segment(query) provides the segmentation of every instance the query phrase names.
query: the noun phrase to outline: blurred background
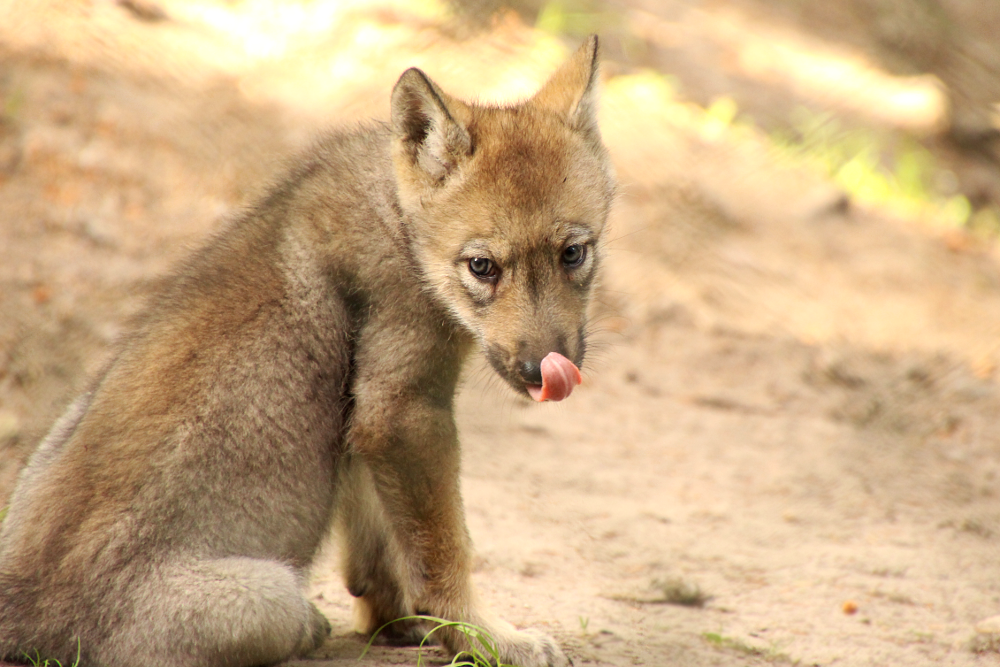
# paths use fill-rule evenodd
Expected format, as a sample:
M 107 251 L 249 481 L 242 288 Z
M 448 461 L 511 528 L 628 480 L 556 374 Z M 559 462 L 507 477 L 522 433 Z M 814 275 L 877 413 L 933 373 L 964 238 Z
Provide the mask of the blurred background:
M 0 506 L 22 464 L 57 413 L 111 354 L 114 342 L 173 264 L 250 204 L 324 128 L 387 119 L 389 92 L 402 70 L 418 65 L 448 92 L 469 99 L 507 103 L 527 98 L 588 33 L 600 34 L 603 66 L 602 130 L 622 182 L 593 315 L 592 350 L 583 387 L 565 405 L 525 408 L 474 365 L 459 402 L 469 523 L 480 554 L 476 577 L 485 598 L 514 623 L 544 628 L 558 637 L 578 664 L 988 664 L 1000 645 L 998 474 L 1000 470 L 1000 38 L 1000 3 L 981 0 L 552 0 L 386 0 L 0 0 Z M 362 646 L 349 630 L 349 599 L 330 564 L 317 568 L 314 596 L 336 627 L 324 658 L 353 661 Z M 379 649 L 373 665 L 416 659 L 404 649 Z

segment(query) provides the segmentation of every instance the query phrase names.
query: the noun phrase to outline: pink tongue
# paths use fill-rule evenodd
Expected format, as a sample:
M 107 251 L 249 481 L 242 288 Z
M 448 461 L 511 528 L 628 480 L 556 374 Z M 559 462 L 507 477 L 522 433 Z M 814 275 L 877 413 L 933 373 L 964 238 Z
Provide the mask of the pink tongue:
M 530 396 L 537 401 L 561 401 L 570 395 L 574 387 L 582 382 L 582 377 L 579 370 L 571 360 L 556 352 L 551 352 L 540 362 L 543 385 L 527 385 L 526 388 Z

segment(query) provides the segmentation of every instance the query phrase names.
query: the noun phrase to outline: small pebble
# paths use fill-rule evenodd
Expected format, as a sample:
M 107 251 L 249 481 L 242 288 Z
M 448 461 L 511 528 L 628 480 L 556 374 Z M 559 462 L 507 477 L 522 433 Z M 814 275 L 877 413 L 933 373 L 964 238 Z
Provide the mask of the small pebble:
M 858 611 L 858 607 L 857 603 L 851 600 L 846 600 L 842 605 L 842 609 L 843 613 L 850 615 L 854 614 Z

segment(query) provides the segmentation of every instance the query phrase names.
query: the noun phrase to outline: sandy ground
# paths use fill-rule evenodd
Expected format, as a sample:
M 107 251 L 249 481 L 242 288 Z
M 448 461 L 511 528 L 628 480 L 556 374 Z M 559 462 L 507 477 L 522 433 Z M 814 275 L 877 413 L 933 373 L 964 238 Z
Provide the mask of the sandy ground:
M 819 174 L 775 156 L 761 133 L 713 125 L 700 107 L 667 96 L 623 60 L 609 63 L 602 124 L 622 182 L 583 386 L 563 404 L 530 406 L 513 397 L 478 363 L 471 365 L 459 402 L 467 518 L 478 551 L 476 581 L 483 598 L 515 625 L 541 628 L 558 638 L 577 665 L 984 665 L 1000 663 L 1000 635 L 976 631 L 977 623 L 1000 613 L 1000 256 L 995 245 L 917 215 L 902 217 L 854 204 Z M 406 6 L 312 2 L 279 16 L 267 13 L 267 2 L 237 3 L 7 3 L 0 10 L 0 164 L 0 496 L 9 493 L 18 468 L 53 418 L 105 357 L 128 319 L 170 266 L 237 210 L 321 127 L 387 115 L 388 92 L 400 71 L 415 63 L 451 92 L 495 100 L 528 94 L 566 53 L 566 46 L 508 15 L 480 33 Z M 334 551 L 314 571 L 313 597 L 334 624 L 333 636 L 308 665 L 354 665 L 365 642 L 350 631 L 350 597 L 338 579 Z M 731 8 L 720 2 L 689 18 L 705 36 L 730 34 Z M 376 647 L 360 665 L 416 664 L 416 649 Z

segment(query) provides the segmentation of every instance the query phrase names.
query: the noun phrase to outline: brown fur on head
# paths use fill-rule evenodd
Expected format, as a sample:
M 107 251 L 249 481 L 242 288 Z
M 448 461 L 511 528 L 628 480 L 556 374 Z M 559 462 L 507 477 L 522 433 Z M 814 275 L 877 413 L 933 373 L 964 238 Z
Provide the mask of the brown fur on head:
M 526 383 L 540 384 L 540 361 L 549 352 L 557 351 L 580 365 L 585 351 L 586 309 L 599 258 L 599 242 L 616 186 L 608 156 L 601 142 L 596 119 L 597 38 L 592 36 L 549 80 L 534 97 L 519 105 L 504 107 L 472 105 L 450 97 L 418 69 L 409 69 L 398 81 L 392 95 L 393 158 L 401 205 L 412 230 L 408 236 L 421 268 L 438 297 L 464 325 L 478 336 L 494 369 L 522 394 Z

